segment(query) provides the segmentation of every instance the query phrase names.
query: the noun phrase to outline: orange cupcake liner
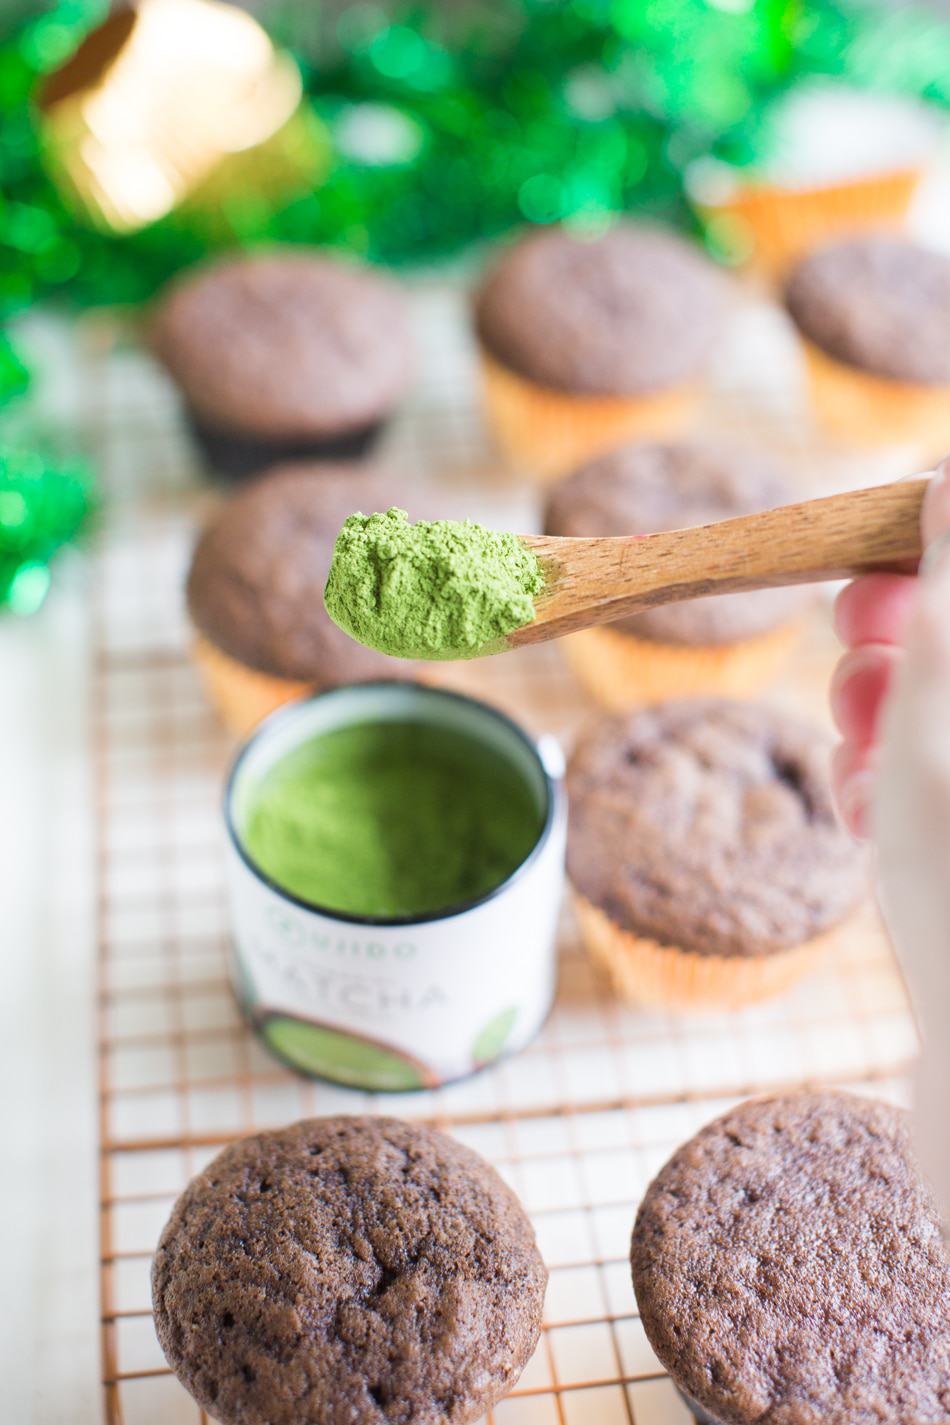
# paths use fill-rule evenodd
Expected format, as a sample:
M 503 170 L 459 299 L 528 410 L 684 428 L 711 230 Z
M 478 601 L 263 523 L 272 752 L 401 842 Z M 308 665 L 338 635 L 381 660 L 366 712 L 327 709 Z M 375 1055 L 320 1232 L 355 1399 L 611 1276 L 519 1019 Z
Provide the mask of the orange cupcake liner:
M 699 205 L 704 217 L 734 226 L 740 247 L 748 247 L 752 266 L 779 280 L 796 261 L 818 246 L 845 235 L 877 229 L 901 229 L 924 171 L 922 167 L 914 166 L 838 184 L 800 190 L 764 184 L 746 187 L 721 203 Z
M 950 448 L 950 385 L 933 386 L 899 381 L 876 375 L 838 361 L 810 342 L 804 341 L 804 348 L 809 386 L 816 415 L 828 434 L 847 443 L 862 446 L 909 442 L 928 455 L 938 455 Z
M 579 396 L 534 384 L 495 361 L 483 351 L 481 355 L 483 396 L 490 423 L 509 464 L 547 483 L 560 478 L 590 459 L 632 438 L 665 436 L 681 431 L 694 418 L 701 400 L 701 388 L 691 385 L 635 397 Z
M 621 930 L 602 910 L 574 891 L 574 907 L 588 953 L 605 969 L 617 993 L 625 1000 L 648 1007 L 692 1011 L 737 1009 L 779 996 L 816 971 L 843 938 L 843 927 L 838 927 L 799 946 L 762 956 L 722 956 L 701 954 L 665 944 Z
M 796 619 L 754 638 L 719 646 L 684 646 L 655 642 L 607 627 L 593 627 L 562 638 L 563 653 L 577 678 L 597 703 L 615 714 L 672 697 L 712 694 L 738 697 L 755 695 L 775 680 L 802 637 L 803 625 Z
M 192 654 L 209 697 L 224 725 L 240 738 L 246 736 L 267 716 L 283 705 L 313 691 L 314 685 L 266 674 L 251 668 L 226 654 L 198 634 L 192 643 Z

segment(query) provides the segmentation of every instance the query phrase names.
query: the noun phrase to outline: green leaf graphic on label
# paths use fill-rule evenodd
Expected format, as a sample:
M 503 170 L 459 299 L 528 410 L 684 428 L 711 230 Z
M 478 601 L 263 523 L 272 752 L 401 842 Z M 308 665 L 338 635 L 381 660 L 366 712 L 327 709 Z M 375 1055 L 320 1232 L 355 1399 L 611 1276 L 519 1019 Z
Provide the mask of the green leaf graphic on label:
M 473 1057 L 476 1064 L 485 1064 L 495 1059 L 501 1054 L 515 1024 L 518 1014 L 518 1007 L 510 1007 L 493 1018 L 479 1033 L 473 1046 Z
M 302 1072 L 361 1089 L 399 1091 L 414 1090 L 433 1086 L 436 1080 L 425 1067 L 391 1048 L 332 1029 L 288 1017 L 276 1016 L 266 1021 L 261 1028 L 261 1034 L 267 1044 L 286 1061 Z

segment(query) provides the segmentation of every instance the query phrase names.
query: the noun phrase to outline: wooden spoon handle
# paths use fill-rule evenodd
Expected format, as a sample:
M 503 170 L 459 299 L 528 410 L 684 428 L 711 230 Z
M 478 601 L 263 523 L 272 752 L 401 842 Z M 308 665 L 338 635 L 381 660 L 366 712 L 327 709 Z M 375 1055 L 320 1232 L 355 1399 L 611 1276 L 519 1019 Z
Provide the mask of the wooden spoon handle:
M 550 598 L 543 594 L 538 601 L 538 621 L 513 635 L 513 642 L 532 642 L 532 628 L 544 639 L 592 624 L 612 621 L 668 602 L 702 596 L 843 578 L 873 571 L 914 572 L 921 558 L 921 507 L 928 480 L 919 479 L 858 490 L 704 526 L 646 536 L 596 540 L 535 538 L 528 541 L 540 558 L 550 560 L 554 576 Z
M 678 577 L 701 575 L 708 557 L 709 592 L 741 591 L 771 586 L 836 579 L 878 570 L 915 570 L 922 556 L 921 511 L 928 480 L 922 479 L 857 490 L 739 518 L 695 530 L 695 541 L 684 531 L 678 547 Z

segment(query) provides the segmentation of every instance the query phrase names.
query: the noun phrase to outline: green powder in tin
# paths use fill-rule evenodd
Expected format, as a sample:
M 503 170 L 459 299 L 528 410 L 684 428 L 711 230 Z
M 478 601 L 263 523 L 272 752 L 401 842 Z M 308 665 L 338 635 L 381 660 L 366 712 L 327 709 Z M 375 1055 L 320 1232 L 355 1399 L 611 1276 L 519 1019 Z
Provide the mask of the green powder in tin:
M 543 588 L 543 576 L 538 558 L 513 534 L 496 532 L 470 521 L 409 522 L 406 512 L 394 508 L 385 513 L 349 516 L 338 536 L 325 591 L 325 605 L 331 617 L 347 634 L 365 645 L 397 657 L 428 659 L 468 658 L 500 650 L 506 636 L 534 620 L 534 598 Z
M 541 832 L 542 814 L 530 789 L 502 755 L 461 734 L 420 722 L 379 722 L 342 728 L 319 736 L 282 757 L 245 797 L 239 816 L 242 843 L 251 859 L 280 887 L 320 907 L 349 914 L 388 918 L 420 915 L 451 908 L 488 892 L 507 878 L 528 855 Z

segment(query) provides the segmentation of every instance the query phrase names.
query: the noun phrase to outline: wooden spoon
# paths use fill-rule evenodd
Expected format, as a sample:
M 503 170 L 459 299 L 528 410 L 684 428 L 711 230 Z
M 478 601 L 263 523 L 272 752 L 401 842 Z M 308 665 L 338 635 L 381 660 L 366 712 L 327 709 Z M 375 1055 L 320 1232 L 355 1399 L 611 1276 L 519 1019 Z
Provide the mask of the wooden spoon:
M 559 637 L 590 626 L 609 622 L 670 602 L 712 595 L 844 578 L 876 571 L 915 572 L 921 557 L 921 507 L 928 480 L 923 478 L 854 491 L 703 526 L 642 536 L 583 538 L 523 536 L 521 541 L 541 559 L 546 585 L 536 601 L 536 619 L 509 635 L 505 646 L 512 648 Z

